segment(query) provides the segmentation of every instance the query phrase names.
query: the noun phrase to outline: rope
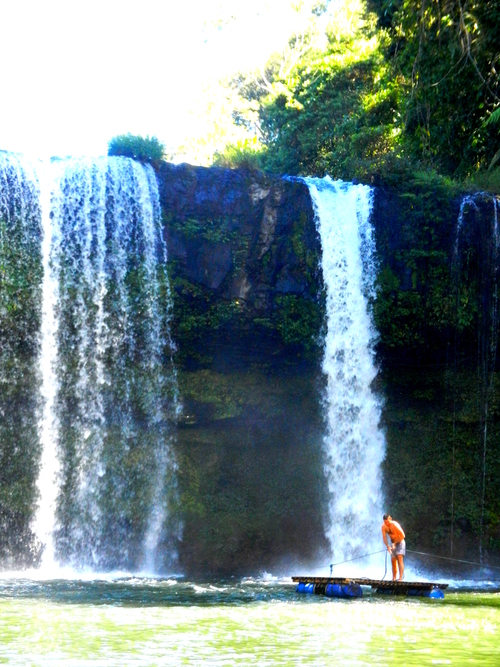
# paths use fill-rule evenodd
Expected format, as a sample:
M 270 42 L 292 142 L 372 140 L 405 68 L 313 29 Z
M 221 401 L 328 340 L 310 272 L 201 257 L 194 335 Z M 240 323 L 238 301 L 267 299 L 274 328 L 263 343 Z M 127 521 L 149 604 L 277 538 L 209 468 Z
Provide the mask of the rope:
M 496 569 L 500 571 L 500 566 L 487 565 L 477 562 L 475 562 L 448 557 L 440 556 L 423 552 L 407 549 L 407 552 L 419 555 L 433 558 L 442 559 L 454 562 L 478 566 L 482 568 Z M 387 573 L 387 549 L 381 550 L 367 554 L 342 561 L 330 565 L 330 576 L 332 576 L 333 568 L 338 565 L 361 559 L 384 552 L 385 552 L 385 571 L 382 580 L 384 579 Z
M 387 572 L 387 558 L 388 552 L 386 549 L 385 556 L 385 569 L 384 574 L 382 578 L 382 580 L 384 580 L 386 576 Z
M 440 556 L 412 550 L 408 549 L 407 548 L 407 552 L 425 556 L 433 558 L 443 559 L 455 562 L 463 563 L 473 565 L 479 566 L 483 568 L 497 569 L 500 570 L 500 566 L 485 565 L 481 563 L 464 560 L 448 557 Z
M 487 568 L 500 570 L 500 566 L 485 565 L 480 563 L 448 557 L 440 556 L 423 552 L 407 549 L 406 551 L 410 553 L 433 558 L 442 559 L 454 562 L 478 566 L 482 568 Z M 384 552 L 385 552 L 385 571 L 382 580 L 385 579 L 387 572 L 387 557 L 388 553 L 387 548 L 379 551 L 374 552 L 335 563 L 330 565 L 330 576 L 333 576 L 333 568 L 338 565 L 361 559 Z
M 383 549 L 378 551 L 367 554 L 353 558 L 349 559 L 336 563 L 330 565 L 330 569 L 332 572 L 333 567 L 342 564 L 356 560 L 365 558 L 370 556 L 373 555 L 381 553 L 387 550 Z

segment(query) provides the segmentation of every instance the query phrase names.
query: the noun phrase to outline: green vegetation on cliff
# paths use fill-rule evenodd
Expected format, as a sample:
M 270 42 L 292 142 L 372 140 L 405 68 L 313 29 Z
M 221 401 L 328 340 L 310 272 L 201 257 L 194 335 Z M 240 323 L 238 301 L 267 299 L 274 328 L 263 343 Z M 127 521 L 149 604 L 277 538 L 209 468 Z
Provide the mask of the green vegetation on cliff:
M 171 170 L 165 183 L 169 189 L 163 202 L 163 217 L 168 236 L 169 254 L 168 266 L 173 299 L 172 324 L 174 339 L 180 341 L 179 361 L 205 367 L 220 355 L 220 347 L 231 341 L 231 357 L 245 359 L 251 349 L 257 357 L 265 357 L 263 350 L 269 350 L 269 361 L 317 359 L 324 313 L 319 274 L 320 251 L 315 227 L 306 186 L 298 182 L 289 182 L 248 171 L 237 173 L 227 170 L 207 170 L 184 166 Z M 192 183 L 189 208 L 175 205 L 176 191 L 187 183 Z
M 322 451 L 318 446 L 322 425 L 317 393 L 317 376 L 313 373 L 282 372 L 276 374 L 266 370 L 237 369 L 221 372 L 206 369 L 179 373 L 179 387 L 185 403 L 184 419 L 177 432 L 178 479 L 181 511 L 184 522 L 184 535 L 180 549 L 182 561 L 190 571 L 202 574 L 228 572 L 235 574 L 261 571 L 264 562 L 280 567 L 286 561 L 314 562 L 318 549 L 325 548 L 322 513 L 325 508 L 326 483 L 322 467 Z
M 452 191 L 434 189 L 393 194 L 392 204 L 386 200 L 384 209 L 375 207 L 375 216 L 385 216 L 385 225 L 380 220 L 377 232 L 381 263 L 378 279 L 377 297 L 373 306 L 374 319 L 380 334 L 378 349 L 382 367 L 380 379 L 386 399 L 384 414 L 388 448 L 385 467 L 386 495 L 394 514 L 405 518 L 405 525 L 414 542 L 424 548 L 489 559 L 495 558 L 500 544 L 499 479 L 498 475 L 500 414 L 498 410 L 498 252 L 495 241 L 498 202 L 489 194 L 463 200 L 459 226 L 459 202 L 450 196 Z
M 476 179 L 482 187 L 500 188 L 498 164 L 500 157 L 500 5 L 492 0 L 369 0 L 338 4 L 326 33 L 326 46 L 319 48 L 309 25 L 301 35 L 293 35 L 285 52 L 271 57 L 263 70 L 238 74 L 231 83 L 239 94 L 240 104 L 233 114 L 236 122 L 247 127 L 260 141 L 261 152 L 252 143 L 252 160 L 259 159 L 261 168 L 279 173 L 321 175 L 328 173 L 334 177 L 371 179 L 418 167 L 463 179 Z M 240 164 L 246 157 L 243 145 L 237 150 L 229 146 L 226 151 L 226 163 Z

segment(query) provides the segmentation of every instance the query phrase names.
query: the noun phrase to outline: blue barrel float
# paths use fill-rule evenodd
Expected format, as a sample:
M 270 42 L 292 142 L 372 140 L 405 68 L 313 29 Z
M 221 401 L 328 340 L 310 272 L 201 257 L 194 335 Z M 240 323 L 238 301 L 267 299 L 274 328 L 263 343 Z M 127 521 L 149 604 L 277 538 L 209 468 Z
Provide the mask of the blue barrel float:
M 328 597 L 349 598 L 355 598 L 362 597 L 363 594 L 361 586 L 357 583 L 342 584 L 335 584 L 331 583 L 326 585 L 325 592 L 324 594 Z
M 315 592 L 315 584 L 311 583 L 309 583 L 299 582 L 296 588 L 296 593 L 307 594 L 314 594 Z
M 299 582 L 296 588 L 296 593 L 307 594 L 325 595 L 327 597 L 331 597 L 349 599 L 362 597 L 362 589 L 360 585 L 354 582 L 342 584 L 332 583 L 323 584 L 321 583 L 315 584 L 313 583 Z
M 434 599 L 444 599 L 445 596 L 443 590 L 440 588 L 435 588 L 435 587 L 430 590 L 422 590 L 409 588 L 407 595 L 410 596 L 416 596 Z

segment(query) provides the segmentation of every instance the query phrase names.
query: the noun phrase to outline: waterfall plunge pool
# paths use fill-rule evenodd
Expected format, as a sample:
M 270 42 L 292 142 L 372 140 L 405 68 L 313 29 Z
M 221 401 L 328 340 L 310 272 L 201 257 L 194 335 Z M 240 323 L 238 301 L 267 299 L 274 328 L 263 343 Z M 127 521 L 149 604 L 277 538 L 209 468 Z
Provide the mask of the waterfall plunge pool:
M 347 665 L 389 665 L 395 661 L 402 665 L 498 665 L 500 661 L 500 593 L 490 584 L 469 591 L 457 585 L 440 601 L 417 599 L 387 599 L 368 594 L 361 599 L 351 601 L 328 599 L 321 596 L 298 596 L 288 579 L 244 579 L 192 581 L 181 579 L 155 579 L 137 576 L 96 579 L 33 580 L 13 576 L 0 580 L 0 664 L 21 666 L 116 667 L 179 665 L 257 665 L 261 666 L 338 664 Z

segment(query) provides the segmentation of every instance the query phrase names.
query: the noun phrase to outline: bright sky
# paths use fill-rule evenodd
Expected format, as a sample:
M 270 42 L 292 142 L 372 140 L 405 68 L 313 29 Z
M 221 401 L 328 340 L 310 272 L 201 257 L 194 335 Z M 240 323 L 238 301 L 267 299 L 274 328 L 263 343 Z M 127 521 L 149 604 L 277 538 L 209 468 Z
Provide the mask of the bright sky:
M 108 139 L 118 134 L 126 133 L 155 135 L 173 149 L 195 132 L 193 112 L 200 103 L 200 91 L 207 82 L 262 60 L 283 44 L 292 31 L 294 16 L 288 0 L 25 0 L 0 0 L 0 77 L 2 94 L 0 100 L 0 149 L 42 157 L 57 155 L 106 155 Z M 215 27 L 222 17 L 222 27 Z

